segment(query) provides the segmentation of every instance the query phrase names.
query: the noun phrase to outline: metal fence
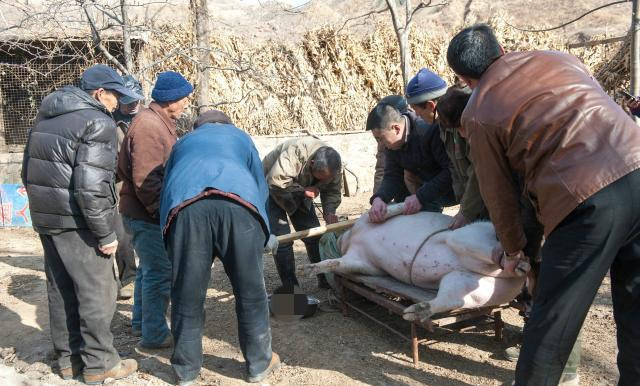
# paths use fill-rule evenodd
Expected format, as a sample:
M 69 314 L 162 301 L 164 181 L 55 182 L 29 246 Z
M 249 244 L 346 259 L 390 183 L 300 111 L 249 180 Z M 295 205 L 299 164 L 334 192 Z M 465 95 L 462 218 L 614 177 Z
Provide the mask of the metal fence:
M 5 140 L 0 145 L 16 148 L 26 144 L 28 131 L 32 126 L 42 99 L 55 89 L 68 84 L 77 84 L 82 69 L 81 64 L 29 63 L 28 65 L 22 64 L 0 63 L 0 140 Z

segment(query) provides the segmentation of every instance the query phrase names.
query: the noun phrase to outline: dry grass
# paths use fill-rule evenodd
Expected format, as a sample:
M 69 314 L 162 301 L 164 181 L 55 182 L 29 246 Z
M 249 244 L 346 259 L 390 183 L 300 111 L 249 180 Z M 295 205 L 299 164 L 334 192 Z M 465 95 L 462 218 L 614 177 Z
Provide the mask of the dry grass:
M 300 44 L 294 45 L 274 40 L 263 43 L 250 42 L 241 38 L 217 36 L 211 39 L 212 63 L 217 69 L 212 70 L 210 104 L 216 104 L 230 116 L 238 126 L 255 135 L 284 134 L 291 130 L 306 129 L 312 132 L 363 130 L 367 113 L 376 100 L 386 95 L 402 93 L 402 79 L 398 63 L 398 51 L 394 33 L 386 24 L 376 26 L 376 32 L 363 39 L 327 27 L 306 32 Z M 625 42 L 571 50 L 570 52 L 580 58 L 611 95 L 617 90 L 628 85 L 629 73 L 629 41 Z M 456 31 L 413 30 L 412 40 L 413 68 L 427 67 L 440 74 L 451 84 L 455 78 L 446 65 L 446 48 L 452 33 Z M 495 17 L 491 23 L 507 51 L 543 49 L 569 51 L 560 35 L 549 33 L 523 33 L 507 26 L 504 17 Z M 152 63 L 183 47 L 193 47 L 193 37 L 187 26 L 165 26 L 163 31 L 154 35 L 144 54 L 148 63 Z M 152 80 L 157 72 L 169 69 L 179 71 L 194 83 L 197 77 L 195 64 L 189 57 L 197 57 L 194 51 L 159 62 L 144 73 L 145 79 Z

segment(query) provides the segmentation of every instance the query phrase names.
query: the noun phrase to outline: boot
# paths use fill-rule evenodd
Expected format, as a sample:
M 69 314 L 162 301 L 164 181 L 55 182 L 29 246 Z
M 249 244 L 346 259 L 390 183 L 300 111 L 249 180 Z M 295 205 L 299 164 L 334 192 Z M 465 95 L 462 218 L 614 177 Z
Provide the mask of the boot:
M 108 378 L 116 380 L 124 378 L 136 372 L 138 366 L 136 361 L 133 359 L 126 359 L 123 360 L 110 370 L 100 374 L 84 375 L 84 383 L 91 385 L 98 385 L 103 383 Z
M 84 367 L 84 363 L 73 363 L 71 367 L 59 369 L 59 374 L 63 380 L 68 380 L 77 379 L 82 375 L 82 371 Z
M 273 352 L 272 353 L 272 358 L 267 368 L 262 372 L 254 376 L 248 376 L 247 380 L 251 383 L 259 383 L 273 372 L 277 370 L 281 367 L 281 363 L 279 355 Z

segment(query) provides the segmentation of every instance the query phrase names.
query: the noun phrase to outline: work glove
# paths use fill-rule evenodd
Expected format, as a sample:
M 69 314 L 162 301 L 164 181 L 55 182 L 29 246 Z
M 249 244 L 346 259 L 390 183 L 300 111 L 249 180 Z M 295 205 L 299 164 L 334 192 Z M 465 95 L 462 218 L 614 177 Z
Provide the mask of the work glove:
M 264 249 L 265 254 L 266 253 L 272 253 L 270 254 L 274 255 L 278 252 L 277 251 L 279 244 L 278 240 L 276 235 L 271 234 Z

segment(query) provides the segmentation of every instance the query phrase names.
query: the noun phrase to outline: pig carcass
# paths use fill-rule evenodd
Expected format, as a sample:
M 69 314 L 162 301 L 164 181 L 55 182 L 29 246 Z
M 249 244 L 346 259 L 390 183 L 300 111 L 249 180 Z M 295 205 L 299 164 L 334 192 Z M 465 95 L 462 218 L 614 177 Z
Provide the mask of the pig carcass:
M 491 258 L 493 248 L 498 245 L 494 228 L 490 222 L 476 222 L 452 231 L 446 229 L 452 221 L 452 217 L 439 213 L 422 212 L 412 215 L 403 215 L 390 218 L 385 223 L 375 224 L 370 222 L 366 213 L 350 229 L 339 238 L 338 245 L 342 257 L 299 267 L 300 273 L 307 275 L 334 272 L 338 273 L 381 276 L 389 275 L 402 282 L 426 289 L 437 289 L 437 295 L 433 300 L 413 305 L 404 310 L 404 319 L 425 321 L 435 314 L 456 309 L 470 309 L 507 303 L 521 292 L 525 277 L 503 271 Z

